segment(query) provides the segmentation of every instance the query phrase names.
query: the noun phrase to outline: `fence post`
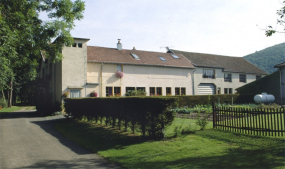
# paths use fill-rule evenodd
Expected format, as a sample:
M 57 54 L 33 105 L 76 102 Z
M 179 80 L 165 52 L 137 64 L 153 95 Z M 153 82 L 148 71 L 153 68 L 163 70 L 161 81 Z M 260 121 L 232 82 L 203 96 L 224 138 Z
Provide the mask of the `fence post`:
M 216 103 L 212 102 L 213 116 L 213 128 L 217 127 L 216 126 L 216 117 L 215 104 Z

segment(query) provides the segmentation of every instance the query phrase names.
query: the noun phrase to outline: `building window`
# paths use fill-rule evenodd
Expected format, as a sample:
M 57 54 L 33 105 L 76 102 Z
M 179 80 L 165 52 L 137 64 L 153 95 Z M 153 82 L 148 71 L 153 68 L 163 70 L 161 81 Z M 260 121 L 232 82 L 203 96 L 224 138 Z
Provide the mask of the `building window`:
M 186 88 L 181 88 L 181 95 L 186 95 Z
M 70 98 L 80 98 L 81 96 L 81 91 L 79 90 L 70 90 Z
M 152 96 L 156 94 L 155 89 L 155 87 L 150 87 L 150 96 Z
M 232 88 L 227 89 L 229 90 L 229 94 L 233 94 L 232 89 Z
M 228 88 L 224 88 L 224 94 L 228 94 Z
M 138 92 L 139 90 L 145 92 L 145 87 L 137 87 L 138 88 L 136 88 Z
M 171 92 L 171 87 L 166 87 L 166 95 L 172 95 Z
M 242 82 L 246 82 L 246 75 L 244 74 L 239 74 L 239 81 Z
M 77 47 L 77 43 L 73 43 L 72 47 Z
M 113 96 L 113 91 L 112 87 L 106 87 L 106 97 Z
M 260 75 L 256 75 L 256 80 L 260 79 L 262 77 Z
M 78 43 L 78 47 L 81 48 L 82 48 L 82 43 Z
M 115 96 L 119 96 L 117 97 L 121 96 L 121 87 L 114 87 L 114 92 Z
M 224 76 L 224 81 L 227 82 L 232 82 L 231 74 L 229 74 L 225 73 Z
M 162 94 L 162 88 L 161 87 L 157 87 L 156 90 L 156 95 L 157 95 L 161 96 Z
M 122 66 L 121 65 L 117 65 L 117 71 L 123 71 L 122 68 Z
M 215 71 L 210 69 L 203 69 L 203 78 L 213 78 L 214 80 L 215 76 Z
M 135 87 L 126 87 L 126 93 L 130 92 L 135 90 Z
M 180 88 L 177 88 L 176 86 L 175 91 L 175 95 L 180 95 Z

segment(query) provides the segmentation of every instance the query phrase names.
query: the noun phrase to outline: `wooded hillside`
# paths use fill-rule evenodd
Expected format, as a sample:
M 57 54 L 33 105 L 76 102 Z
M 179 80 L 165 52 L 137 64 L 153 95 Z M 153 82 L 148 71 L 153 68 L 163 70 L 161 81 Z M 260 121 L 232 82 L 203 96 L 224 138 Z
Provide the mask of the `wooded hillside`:
M 285 62 L 285 43 L 280 43 L 282 44 L 275 45 L 254 53 L 244 56 L 245 59 L 258 67 L 266 72 L 270 74 L 276 71 L 278 69 L 274 68 L 273 67 L 273 66 L 280 63 Z

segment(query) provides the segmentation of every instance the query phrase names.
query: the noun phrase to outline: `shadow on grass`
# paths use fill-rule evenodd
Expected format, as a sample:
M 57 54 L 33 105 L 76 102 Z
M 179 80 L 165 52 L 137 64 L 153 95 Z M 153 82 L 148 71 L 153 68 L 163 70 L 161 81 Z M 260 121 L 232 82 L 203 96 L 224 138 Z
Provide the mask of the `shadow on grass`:
M 90 125 L 90 123 L 84 122 L 79 122 L 75 120 L 69 119 L 64 119 L 66 120 L 60 122 L 56 124 L 55 128 L 60 132 L 66 137 L 94 152 L 102 151 L 110 149 L 124 149 L 126 145 L 127 146 L 134 144 L 138 144 L 147 141 L 148 138 L 141 137 L 115 129 L 108 127 L 103 127 L 104 125 L 97 126 L 93 124 L 94 125 Z
M 284 161 L 285 157 L 284 153 L 285 143 L 282 138 L 277 138 L 259 137 L 239 134 L 229 133 L 221 131 L 211 130 L 206 130 L 202 131 L 198 131 L 195 133 L 190 133 L 209 139 L 215 139 L 229 144 L 229 148 L 223 153 L 219 152 L 205 155 L 196 148 L 190 150 L 197 154 L 195 157 L 186 157 L 182 155 L 179 160 L 175 156 L 167 160 L 161 159 L 156 160 L 156 157 L 167 155 L 172 155 L 162 151 L 157 152 L 157 154 L 146 154 L 145 158 L 141 156 L 135 156 L 131 153 L 127 153 L 120 155 L 120 153 L 110 156 L 108 160 L 116 162 L 124 160 L 123 166 L 127 166 L 129 168 L 273 168 L 284 167 L 285 163 Z M 147 138 L 144 138 L 127 134 L 110 128 L 98 127 L 89 123 L 80 122 L 73 120 L 66 119 L 56 124 L 56 129 L 62 133 L 68 138 L 94 152 L 102 151 L 112 149 L 124 149 L 128 146 L 145 142 Z M 144 153 L 142 151 L 138 153 Z
M 111 164 L 102 163 L 102 159 L 98 159 L 90 158 L 89 159 L 83 158 L 78 158 L 80 159 L 72 160 L 44 160 L 40 161 L 28 166 L 23 166 L 18 168 L 34 168 L 38 169 L 53 168 L 104 168 L 117 169 L 121 167 Z

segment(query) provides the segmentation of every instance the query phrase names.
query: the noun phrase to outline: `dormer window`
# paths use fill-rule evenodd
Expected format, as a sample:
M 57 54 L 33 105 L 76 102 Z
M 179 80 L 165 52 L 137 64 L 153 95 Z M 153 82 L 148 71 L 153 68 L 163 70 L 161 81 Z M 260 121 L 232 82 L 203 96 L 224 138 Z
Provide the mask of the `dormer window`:
M 165 59 L 161 56 L 158 57 L 163 61 L 166 61 L 166 59 Z
M 133 53 L 130 54 L 135 58 L 133 59 L 140 60 L 140 58 L 135 54 Z
M 181 59 L 176 55 L 174 54 L 171 54 L 173 58 L 177 59 Z

